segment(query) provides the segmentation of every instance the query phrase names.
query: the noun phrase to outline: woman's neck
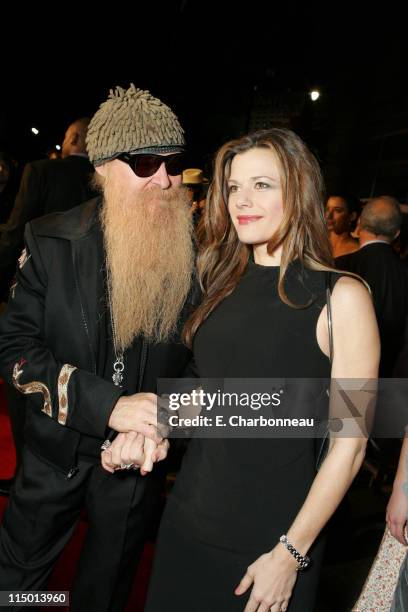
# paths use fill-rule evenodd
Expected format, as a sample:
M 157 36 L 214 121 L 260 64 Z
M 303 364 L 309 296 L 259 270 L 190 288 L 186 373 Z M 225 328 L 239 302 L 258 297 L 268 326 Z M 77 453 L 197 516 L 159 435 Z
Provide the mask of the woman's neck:
M 276 249 L 270 256 L 267 251 L 267 244 L 263 244 L 259 245 L 253 245 L 253 254 L 255 263 L 260 265 L 267 266 L 280 266 L 281 260 L 282 250 L 281 246 Z

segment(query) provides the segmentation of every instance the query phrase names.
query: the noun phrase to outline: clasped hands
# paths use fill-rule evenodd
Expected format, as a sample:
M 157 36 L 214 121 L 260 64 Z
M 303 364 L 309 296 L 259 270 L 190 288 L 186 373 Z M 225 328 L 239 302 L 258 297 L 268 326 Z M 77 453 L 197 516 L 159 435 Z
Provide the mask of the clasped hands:
M 140 467 L 140 473 L 144 475 L 152 471 L 154 464 L 166 458 L 169 446 L 169 443 L 167 439 L 162 440 L 159 444 L 135 431 L 124 433 L 119 433 L 109 448 L 101 453 L 101 459 L 102 467 L 109 472 L 113 473 L 117 470 L 126 469 L 130 467 L 136 469 Z
M 166 458 L 170 442 L 165 438 L 163 429 L 158 427 L 158 403 L 159 399 L 154 393 L 138 393 L 133 395 L 121 397 L 115 405 L 108 423 L 109 427 L 119 432 L 109 448 L 101 453 L 101 462 L 104 469 L 111 473 L 130 465 L 140 468 L 140 473 L 144 475 L 153 470 L 153 464 Z

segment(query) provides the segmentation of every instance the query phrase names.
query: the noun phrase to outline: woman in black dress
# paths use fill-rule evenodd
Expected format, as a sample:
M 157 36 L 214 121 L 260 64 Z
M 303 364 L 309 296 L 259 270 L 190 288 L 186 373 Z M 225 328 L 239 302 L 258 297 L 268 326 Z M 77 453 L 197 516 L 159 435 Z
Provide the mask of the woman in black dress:
M 333 360 L 329 360 L 330 348 L 326 299 L 326 282 L 332 263 L 322 204 L 322 180 L 317 162 L 301 140 L 289 130 L 270 129 L 225 144 L 216 155 L 215 172 L 205 211 L 206 240 L 197 263 L 204 298 L 185 329 L 186 342 L 192 346 L 197 372 L 201 378 L 376 378 L 379 358 L 378 330 L 369 293 L 360 280 L 332 273 L 332 298 Z M 363 437 L 333 439 L 320 470 L 316 473 L 315 440 L 307 438 L 243 439 L 201 439 L 192 437 L 162 519 L 146 612 L 285 612 L 313 612 L 323 545 L 321 531 L 342 499 L 363 461 L 366 443 Z M 307 563 L 307 554 L 313 561 L 299 576 L 297 570 Z

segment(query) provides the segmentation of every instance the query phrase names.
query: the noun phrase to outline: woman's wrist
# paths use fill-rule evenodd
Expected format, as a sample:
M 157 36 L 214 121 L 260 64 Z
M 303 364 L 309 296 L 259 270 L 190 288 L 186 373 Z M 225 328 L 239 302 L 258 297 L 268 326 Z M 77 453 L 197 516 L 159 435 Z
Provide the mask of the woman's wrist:
M 280 537 L 278 546 L 290 557 L 294 560 L 297 570 L 302 570 L 307 568 L 310 563 L 310 559 L 307 555 L 300 552 L 286 534 L 285 534 Z
M 298 562 L 296 560 L 284 546 L 283 547 L 279 541 L 276 547 L 269 554 L 278 561 L 281 566 L 285 566 L 289 569 L 298 570 L 299 566 Z
M 310 534 L 306 535 L 302 529 L 302 531 L 295 526 L 295 528 L 292 526 L 289 530 L 286 535 L 288 539 L 293 545 L 301 555 L 306 556 L 314 541 L 318 534 Z
M 397 473 L 393 483 L 393 491 L 401 491 L 404 485 L 407 481 L 405 474 L 399 474 Z

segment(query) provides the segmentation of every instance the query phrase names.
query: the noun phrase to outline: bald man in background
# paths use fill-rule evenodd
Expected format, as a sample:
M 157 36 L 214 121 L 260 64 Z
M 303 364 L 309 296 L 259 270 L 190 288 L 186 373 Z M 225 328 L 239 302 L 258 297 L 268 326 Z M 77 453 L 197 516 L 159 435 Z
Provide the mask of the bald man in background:
M 94 170 L 87 157 L 85 141 L 89 122 L 89 118 L 82 118 L 73 122 L 67 129 L 62 145 L 61 160 L 55 160 L 45 159 L 27 163 L 24 169 L 19 190 L 12 210 L 5 229 L 1 236 L 0 243 L 0 301 L 6 301 L 8 294 L 10 283 L 14 275 L 16 263 L 22 249 L 25 224 L 33 219 L 52 212 L 65 211 L 95 196 L 95 192 L 90 186 L 90 181 Z
M 399 236 L 402 220 L 402 215 L 399 203 L 396 199 L 390 196 L 381 196 L 370 201 L 364 207 L 359 220 L 359 250 L 355 252 L 336 258 L 336 265 L 338 269 L 345 270 L 359 275 L 369 284 L 372 294 L 380 332 L 381 346 L 380 377 L 387 377 L 391 376 L 398 355 L 402 348 L 404 333 L 407 324 L 408 310 L 408 268 L 405 262 L 401 261 L 393 250 L 391 243 Z

